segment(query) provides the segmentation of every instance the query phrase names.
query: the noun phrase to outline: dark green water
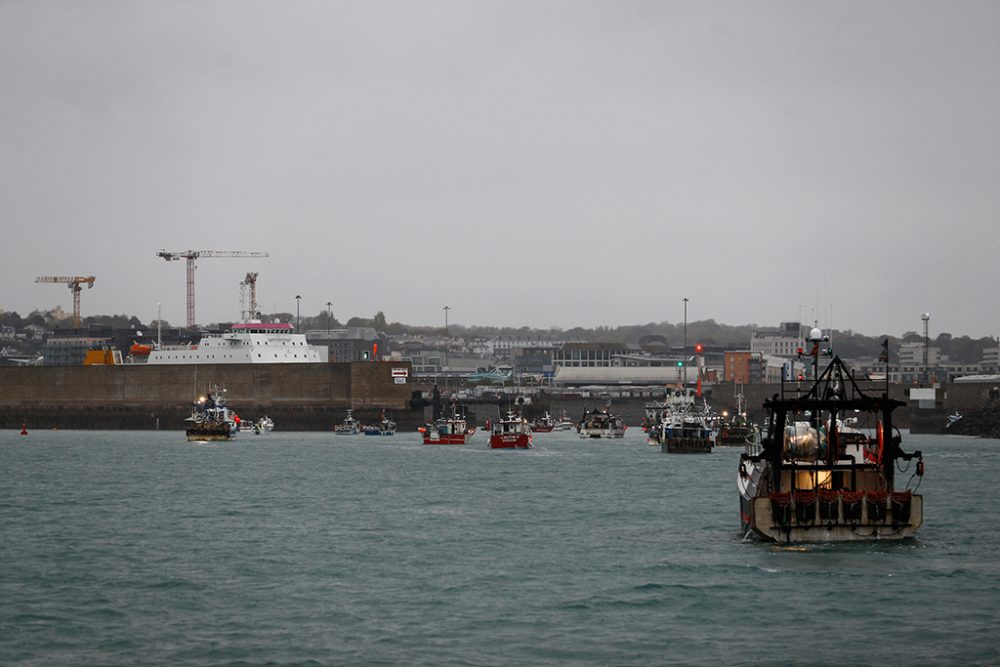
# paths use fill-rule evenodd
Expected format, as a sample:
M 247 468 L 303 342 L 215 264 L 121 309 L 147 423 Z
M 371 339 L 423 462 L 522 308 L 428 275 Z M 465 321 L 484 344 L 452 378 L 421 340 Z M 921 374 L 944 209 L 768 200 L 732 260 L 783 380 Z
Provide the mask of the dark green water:
M 415 433 L 382 438 L 280 432 L 209 445 L 186 443 L 181 432 L 1 432 L 0 440 L 0 665 L 139 665 L 306 664 L 443 665 L 955 665 L 1000 663 L 1000 522 L 997 518 L 1000 442 L 956 437 L 910 437 L 903 446 L 924 450 L 926 519 L 917 539 L 904 542 L 783 548 L 740 539 L 734 447 L 703 456 L 666 455 L 645 444 L 636 428 L 622 442 L 580 441 L 575 434 L 538 434 L 532 451 L 490 451 L 481 434 L 467 447 L 422 447 Z

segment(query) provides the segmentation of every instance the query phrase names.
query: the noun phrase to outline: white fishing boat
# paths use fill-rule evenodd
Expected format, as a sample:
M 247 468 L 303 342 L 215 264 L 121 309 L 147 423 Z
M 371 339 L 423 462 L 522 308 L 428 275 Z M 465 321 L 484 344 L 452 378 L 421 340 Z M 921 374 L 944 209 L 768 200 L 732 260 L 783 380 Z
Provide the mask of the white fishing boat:
M 360 424 L 353 416 L 353 409 L 347 409 L 347 413 L 345 418 L 341 423 L 334 426 L 334 433 L 337 435 L 355 435 L 359 433 L 361 429 Z
M 623 420 L 610 412 L 609 407 L 602 410 L 586 410 L 578 425 L 578 432 L 581 438 L 595 438 L 618 439 L 623 438 L 627 427 Z
M 551 431 L 556 432 L 569 431 L 574 429 L 576 425 L 572 419 L 567 416 L 564 411 L 560 419 L 556 420 Z

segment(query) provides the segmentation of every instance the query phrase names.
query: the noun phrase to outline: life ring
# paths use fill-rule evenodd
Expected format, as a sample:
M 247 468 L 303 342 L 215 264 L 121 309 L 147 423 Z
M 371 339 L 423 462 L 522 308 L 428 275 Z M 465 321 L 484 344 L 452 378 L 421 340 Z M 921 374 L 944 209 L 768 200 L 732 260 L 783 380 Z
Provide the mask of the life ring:
M 869 445 L 864 446 L 864 456 L 865 460 L 871 463 L 880 464 L 882 463 L 884 447 L 884 432 L 882 423 L 880 420 L 876 422 L 876 440 L 874 449 Z

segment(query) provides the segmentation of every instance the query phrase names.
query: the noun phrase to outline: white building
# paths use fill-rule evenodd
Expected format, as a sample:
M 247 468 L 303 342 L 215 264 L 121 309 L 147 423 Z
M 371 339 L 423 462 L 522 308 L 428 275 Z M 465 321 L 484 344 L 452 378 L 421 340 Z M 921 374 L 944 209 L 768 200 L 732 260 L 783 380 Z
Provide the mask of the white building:
M 769 356 L 789 358 L 798 357 L 798 350 L 804 346 L 802 327 L 799 323 L 784 322 L 776 329 L 762 329 L 752 332 L 749 351 L 768 357 Z

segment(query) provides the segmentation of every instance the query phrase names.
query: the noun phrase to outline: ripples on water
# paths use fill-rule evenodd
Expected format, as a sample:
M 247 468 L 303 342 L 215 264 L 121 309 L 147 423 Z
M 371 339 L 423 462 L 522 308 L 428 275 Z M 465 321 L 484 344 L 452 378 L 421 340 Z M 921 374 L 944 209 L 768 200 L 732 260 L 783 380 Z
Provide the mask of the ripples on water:
M 954 437 L 911 436 L 904 447 L 924 450 L 926 522 L 915 541 L 787 547 L 743 541 L 738 533 L 735 447 L 704 456 L 667 455 L 645 444 L 636 428 L 622 442 L 581 441 L 572 434 L 539 434 L 531 451 L 489 451 L 481 434 L 467 447 L 422 447 L 415 433 L 382 438 L 280 432 L 214 444 L 186 443 L 181 432 L 0 432 L 0 665 L 218 664 L 415 664 L 438 665 L 588 664 L 598 665 L 997 664 L 1000 658 L 996 627 L 1000 614 L 1000 527 L 995 515 L 1000 441 Z

